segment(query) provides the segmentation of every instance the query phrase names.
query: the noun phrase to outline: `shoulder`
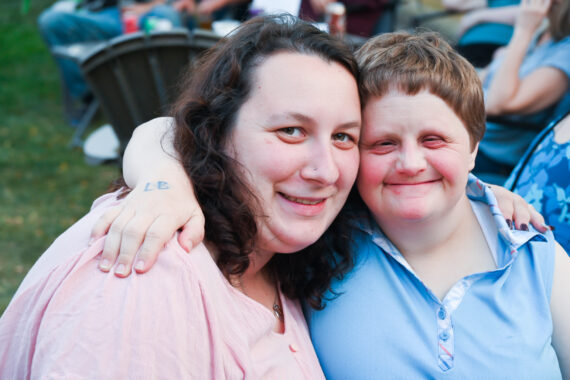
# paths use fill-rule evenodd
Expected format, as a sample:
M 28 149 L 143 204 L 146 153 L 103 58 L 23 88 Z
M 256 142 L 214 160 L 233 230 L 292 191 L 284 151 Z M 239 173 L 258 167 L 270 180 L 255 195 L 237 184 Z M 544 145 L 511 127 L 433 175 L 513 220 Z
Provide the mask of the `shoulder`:
M 162 136 L 163 133 L 171 128 L 174 124 L 174 118 L 170 117 L 157 117 L 146 122 L 140 125 L 135 129 L 133 133 L 137 133 L 143 130 L 150 129 L 155 130 L 158 136 Z
M 114 194 L 107 194 L 96 201 L 90 212 L 60 236 L 40 258 L 28 274 L 0 320 L 0 373 L 15 373 L 16 378 L 39 377 L 111 378 L 144 377 L 147 370 L 160 368 L 165 377 L 180 378 L 180 373 L 195 373 L 186 371 L 189 366 L 188 357 L 197 358 L 192 364 L 192 371 L 201 369 L 202 356 L 207 354 L 203 347 L 208 345 L 208 314 L 205 310 L 214 304 L 206 299 L 203 281 L 205 277 L 213 279 L 220 275 L 204 245 L 196 247 L 190 255 L 183 250 L 174 237 L 160 254 L 155 266 L 145 275 L 134 274 L 124 279 L 118 278 L 112 273 L 102 273 L 97 267 L 104 242 L 104 237 L 89 245 L 89 237 L 92 225 L 104 211 L 120 202 Z M 224 283 L 211 281 L 221 287 Z

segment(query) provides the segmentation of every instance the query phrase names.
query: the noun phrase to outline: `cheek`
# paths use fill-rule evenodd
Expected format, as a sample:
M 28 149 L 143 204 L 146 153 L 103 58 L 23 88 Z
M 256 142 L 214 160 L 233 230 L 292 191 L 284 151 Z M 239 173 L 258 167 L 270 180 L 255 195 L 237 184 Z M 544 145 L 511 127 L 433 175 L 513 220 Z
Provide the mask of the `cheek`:
M 279 150 L 253 149 L 240 155 L 239 159 L 245 178 L 249 185 L 251 190 L 255 192 L 261 201 L 268 201 L 273 188 L 275 184 L 282 181 L 290 175 L 292 164 L 291 160 L 284 159 Z
M 349 151 L 340 152 L 335 161 L 340 173 L 341 182 L 340 186 L 344 189 L 350 190 L 354 184 L 356 180 L 359 171 L 359 167 L 360 157 L 358 149 L 354 149 Z
M 446 179 L 450 182 L 466 182 L 467 176 L 469 171 L 470 159 L 469 155 L 453 151 L 444 152 L 440 151 L 435 151 L 432 153 L 425 156 L 430 165 Z
M 389 160 L 385 156 L 363 153 L 361 153 L 360 168 L 358 173 L 357 184 L 360 193 L 364 197 L 369 193 L 374 191 L 383 181 L 386 175 L 387 170 L 389 166 Z

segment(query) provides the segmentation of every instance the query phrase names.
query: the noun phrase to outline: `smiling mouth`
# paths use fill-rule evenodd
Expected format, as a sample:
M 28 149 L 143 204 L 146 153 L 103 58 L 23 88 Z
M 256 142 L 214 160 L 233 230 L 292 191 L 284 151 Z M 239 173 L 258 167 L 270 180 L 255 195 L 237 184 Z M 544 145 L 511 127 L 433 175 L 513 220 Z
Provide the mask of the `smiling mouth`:
M 325 201 L 325 199 L 323 198 L 315 200 L 308 199 L 304 198 L 300 198 L 292 197 L 282 193 L 278 193 L 282 196 L 289 201 L 305 205 L 316 205 L 321 203 Z
M 437 179 L 435 180 L 431 180 L 419 182 L 408 182 L 410 183 L 403 182 L 399 183 L 401 182 L 386 183 L 387 185 L 394 186 L 412 186 L 429 184 L 440 181 Z

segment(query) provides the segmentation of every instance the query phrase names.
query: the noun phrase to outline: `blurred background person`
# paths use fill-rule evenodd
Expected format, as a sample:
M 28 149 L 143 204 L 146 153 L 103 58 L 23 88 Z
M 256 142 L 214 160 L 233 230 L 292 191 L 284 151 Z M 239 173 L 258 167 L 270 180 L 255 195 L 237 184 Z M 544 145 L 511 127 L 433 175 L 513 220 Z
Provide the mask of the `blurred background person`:
M 523 154 L 532 140 L 555 116 L 566 113 L 570 108 L 570 92 L 569 88 L 570 68 L 570 0 L 524 0 L 519 9 L 513 36 L 503 53 L 493 60 L 487 69 L 481 72 L 486 100 L 486 112 L 491 118 L 487 123 L 487 130 L 481 142 L 474 172 L 484 179 L 497 183 L 508 176 Z M 484 176 L 489 173 L 496 177 Z
M 147 19 L 151 16 L 169 20 L 173 26 L 180 26 L 180 14 L 164 0 L 135 0 L 119 3 L 119 0 L 84 0 L 77 4 L 73 1 L 67 1 L 57 2 L 43 12 L 38 19 L 38 24 L 40 33 L 51 52 L 56 46 L 64 46 L 79 43 L 108 40 L 123 33 L 123 26 L 121 14 L 128 12 L 138 19 L 138 28 L 143 29 Z M 71 125 L 76 125 L 82 117 L 93 97 L 77 64 L 71 59 L 54 57 L 62 75 L 67 116 Z
M 455 32 L 457 41 L 456 48 L 467 60 L 477 67 L 483 67 L 489 64 L 495 49 L 507 45 L 512 35 L 517 12 L 517 7 L 520 0 L 442 0 L 443 7 L 448 11 L 464 13 Z
M 335 2 L 331 0 L 288 0 L 284 1 L 244 0 L 204 0 L 197 2 L 194 0 L 179 0 L 176 6 L 189 12 L 195 12 L 199 15 L 211 14 L 228 6 L 236 6 L 237 4 L 250 3 L 250 13 L 255 14 L 259 12 L 271 13 L 284 11 L 298 16 L 303 19 L 309 21 L 324 21 L 326 5 Z M 388 0 L 346 0 L 340 2 L 344 4 L 346 11 L 346 29 L 347 33 L 364 37 L 368 37 L 383 31 L 383 26 L 380 18 Z

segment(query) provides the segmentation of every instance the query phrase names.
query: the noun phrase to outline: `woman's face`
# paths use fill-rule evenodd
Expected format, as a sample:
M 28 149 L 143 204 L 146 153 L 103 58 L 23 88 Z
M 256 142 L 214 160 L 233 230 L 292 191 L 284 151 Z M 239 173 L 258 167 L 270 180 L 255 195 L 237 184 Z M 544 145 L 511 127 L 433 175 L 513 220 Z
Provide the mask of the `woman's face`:
M 357 85 L 353 76 L 343 67 L 337 63 L 328 63 L 316 56 L 284 52 L 268 57 L 254 70 L 250 95 L 238 113 L 236 123 L 232 131 L 228 151 L 243 166 L 244 174 L 251 188 L 259 198 L 261 208 L 258 223 L 259 232 L 256 251 L 288 253 L 302 249 L 316 241 L 330 225 L 344 204 L 357 175 L 359 158 L 358 141 L 360 134 L 361 117 Z
M 380 226 L 395 225 L 428 220 L 436 221 L 438 216 L 445 215 L 452 210 L 465 195 L 465 188 L 469 171 L 473 168 L 477 149 L 471 150 L 470 137 L 463 123 L 449 106 L 440 98 L 428 92 L 424 91 L 412 96 L 396 92 L 392 92 L 380 98 L 371 98 L 366 104 L 363 114 L 363 128 L 361 140 L 361 163 L 357 185 L 362 198 L 370 209 Z

